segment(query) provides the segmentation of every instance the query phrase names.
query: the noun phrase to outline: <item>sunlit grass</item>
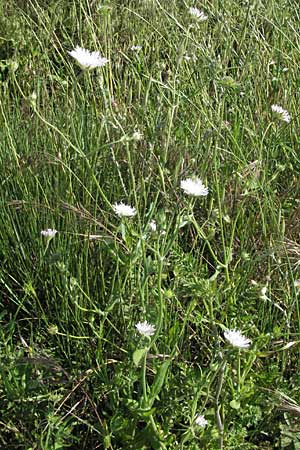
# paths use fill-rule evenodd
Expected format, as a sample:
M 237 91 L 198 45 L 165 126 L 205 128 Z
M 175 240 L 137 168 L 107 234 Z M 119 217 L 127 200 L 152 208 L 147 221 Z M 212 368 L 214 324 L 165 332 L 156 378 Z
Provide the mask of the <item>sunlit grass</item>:
M 193 3 L 158 1 L 69 1 L 51 2 L 11 0 L 0 5 L 0 165 L 1 169 L 0 212 L 1 359 L 0 366 L 0 447 L 18 449 L 190 449 L 215 449 L 296 448 L 298 444 L 300 311 L 298 299 L 299 287 L 299 116 L 298 112 L 299 70 L 299 14 L 297 2 L 242 2 L 234 1 Z M 72 50 L 79 47 L 95 53 L 80 52 L 80 66 L 72 56 Z

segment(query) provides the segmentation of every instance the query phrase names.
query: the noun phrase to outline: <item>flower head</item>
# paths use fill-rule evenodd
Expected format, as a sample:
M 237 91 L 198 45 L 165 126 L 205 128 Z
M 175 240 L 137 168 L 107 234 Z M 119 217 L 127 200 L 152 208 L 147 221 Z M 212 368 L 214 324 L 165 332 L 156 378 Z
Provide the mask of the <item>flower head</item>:
M 144 336 L 148 337 L 152 336 L 155 332 L 155 326 L 154 326 L 150 324 L 146 321 L 142 322 L 139 322 L 135 325 L 139 333 Z
M 203 428 L 208 424 L 208 422 L 203 415 L 199 414 L 195 417 L 195 424 L 200 427 Z
M 133 51 L 139 52 L 142 48 L 142 46 L 138 45 L 133 45 L 129 48 Z
M 194 196 L 204 196 L 208 195 L 208 188 L 202 183 L 201 179 L 197 178 L 191 179 L 193 178 L 189 178 L 185 180 L 182 180 L 180 185 L 186 194 Z
M 267 292 L 267 288 L 268 290 L 267 286 L 265 286 L 261 289 L 260 294 L 260 298 L 263 300 L 268 300 L 268 298 L 266 294 Z
M 189 13 L 200 21 L 204 21 L 208 19 L 208 16 L 207 16 L 201 11 L 197 8 L 195 7 L 190 7 L 189 9 Z
M 101 57 L 100 53 L 97 51 L 92 52 L 86 49 L 85 49 L 78 46 L 73 50 L 68 52 L 82 67 L 86 69 L 87 68 L 92 69 L 97 67 L 101 67 L 108 63 L 108 59 L 104 58 L 106 57 Z
M 48 228 L 50 229 L 43 230 L 41 231 L 41 235 L 48 238 L 52 238 L 56 235 L 57 231 L 58 230 L 52 229 Z
M 187 55 L 189 54 L 184 54 L 183 58 L 187 61 L 193 60 L 191 61 L 196 62 L 197 60 L 197 58 L 195 54 Z
M 245 337 L 240 331 L 236 330 L 226 330 L 224 333 L 225 338 L 227 339 L 232 346 L 242 348 L 247 348 L 251 345 L 251 340 Z
M 116 214 L 120 217 L 131 217 L 135 216 L 136 212 L 136 210 L 135 208 L 125 204 L 121 202 L 122 203 L 116 203 L 113 205 L 113 209 Z
M 134 131 L 134 132 L 132 136 L 132 139 L 136 141 L 140 141 L 143 137 L 143 133 L 142 133 L 138 130 Z
M 280 116 L 281 120 L 285 121 L 285 122 L 289 123 L 291 119 L 290 115 L 287 110 L 284 109 L 280 106 L 276 104 L 273 104 L 271 107 L 272 111 L 276 113 Z
M 150 230 L 154 232 L 157 230 L 157 225 L 155 220 L 151 220 L 149 224 Z

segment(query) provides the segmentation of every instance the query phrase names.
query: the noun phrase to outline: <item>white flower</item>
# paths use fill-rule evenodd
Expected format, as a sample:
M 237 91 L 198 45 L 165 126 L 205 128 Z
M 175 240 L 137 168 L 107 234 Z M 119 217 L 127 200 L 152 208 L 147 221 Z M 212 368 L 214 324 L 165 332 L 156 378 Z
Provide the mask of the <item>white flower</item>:
M 135 216 L 136 212 L 136 210 L 135 208 L 125 204 L 121 202 L 122 203 L 116 203 L 113 205 L 113 209 L 116 214 L 120 217 L 131 217 Z
M 153 335 L 155 332 L 155 326 L 154 326 L 150 324 L 146 321 L 142 322 L 139 322 L 135 325 L 138 331 L 141 335 L 149 337 Z
M 240 331 L 236 330 L 226 330 L 224 333 L 225 338 L 227 339 L 232 346 L 242 348 L 247 348 L 251 345 L 251 340 L 246 338 Z
M 291 119 L 290 115 L 287 110 L 284 109 L 280 106 L 276 104 L 273 104 L 271 107 L 272 111 L 280 115 L 281 119 L 286 122 L 289 123 Z
M 189 8 L 189 13 L 200 21 L 204 21 L 208 19 L 208 15 L 207 17 L 202 10 L 201 12 L 198 8 L 192 7 Z
M 267 292 L 267 286 L 265 286 L 261 289 L 260 293 L 261 294 L 260 297 L 262 300 L 268 300 L 268 298 L 266 294 Z
M 298 289 L 299 287 L 300 289 L 300 279 L 299 281 L 298 279 L 294 281 L 294 287 Z
M 129 48 L 133 51 L 139 52 L 142 48 L 142 46 L 138 45 L 133 45 Z
M 73 50 L 68 52 L 72 57 L 76 59 L 79 64 L 84 68 L 91 68 L 101 67 L 108 63 L 108 59 L 104 58 L 106 57 L 101 57 L 100 53 L 97 51 L 92 52 L 86 49 L 85 49 L 78 46 Z
M 195 417 L 195 424 L 200 427 L 205 428 L 205 427 L 208 423 L 208 422 L 203 415 L 199 414 Z
M 192 60 L 194 62 L 198 61 L 197 60 L 197 59 L 196 55 L 193 54 L 191 55 L 186 54 L 183 56 L 186 61 L 188 61 Z
M 202 183 L 201 179 L 197 178 L 191 179 L 193 178 L 189 178 L 185 180 L 182 180 L 180 185 L 186 194 L 194 196 L 204 196 L 208 195 L 208 188 Z
M 52 238 L 56 235 L 57 231 L 58 230 L 52 229 L 48 228 L 50 229 L 43 230 L 41 231 L 41 235 L 48 238 Z
M 151 220 L 149 224 L 149 228 L 150 226 L 151 231 L 155 232 L 157 228 L 157 226 L 155 220 Z
M 136 141 L 140 141 L 143 137 L 143 134 L 138 130 L 134 131 L 134 132 L 132 136 L 132 139 Z

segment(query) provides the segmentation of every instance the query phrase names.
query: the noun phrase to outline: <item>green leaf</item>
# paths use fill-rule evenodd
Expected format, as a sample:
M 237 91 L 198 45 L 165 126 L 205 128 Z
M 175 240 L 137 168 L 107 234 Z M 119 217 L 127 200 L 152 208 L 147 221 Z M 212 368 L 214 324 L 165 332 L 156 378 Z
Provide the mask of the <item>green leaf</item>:
M 166 360 L 168 361 L 163 362 L 159 369 L 157 373 L 154 381 L 151 387 L 151 401 L 150 399 L 151 404 L 153 403 L 156 397 L 159 393 L 164 383 L 164 382 L 171 360 Z
M 236 400 L 232 400 L 230 403 L 231 408 L 237 410 L 240 408 L 240 402 Z
M 137 367 L 138 367 L 141 360 L 148 350 L 148 348 L 141 348 L 143 349 L 138 349 L 134 351 L 133 356 L 133 361 L 136 366 Z
M 153 407 L 149 409 L 141 409 L 136 412 L 138 412 L 140 417 L 148 417 L 154 414 L 156 409 L 157 408 Z

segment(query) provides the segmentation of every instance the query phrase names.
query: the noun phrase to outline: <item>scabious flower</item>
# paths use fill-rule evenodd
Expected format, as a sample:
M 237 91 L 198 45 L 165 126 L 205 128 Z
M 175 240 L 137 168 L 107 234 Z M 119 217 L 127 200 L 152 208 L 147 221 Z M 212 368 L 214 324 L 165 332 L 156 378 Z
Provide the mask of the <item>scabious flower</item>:
M 134 217 L 136 213 L 136 209 L 135 208 L 125 204 L 121 202 L 122 203 L 116 203 L 113 205 L 113 209 L 116 214 L 120 217 Z
M 204 196 L 208 195 L 208 189 L 199 178 L 189 178 L 185 180 L 182 180 L 180 185 L 186 194 L 194 196 Z
M 276 104 L 273 104 L 271 107 L 272 111 L 276 113 L 280 116 L 281 120 L 285 121 L 285 122 L 289 123 L 291 119 L 290 115 L 287 110 L 284 109 L 280 106 Z
M 133 45 L 129 48 L 133 51 L 138 52 L 142 49 L 142 46 L 138 45 Z
M 134 132 L 132 136 L 132 139 L 136 141 L 140 141 L 143 137 L 143 133 L 142 133 L 138 130 L 134 131 Z
M 92 52 L 86 49 L 85 49 L 78 46 L 73 50 L 68 52 L 84 69 L 92 69 L 97 67 L 101 67 L 108 63 L 108 59 L 104 57 L 102 57 L 98 51 L 94 51 Z
M 157 229 L 157 225 L 155 220 L 151 220 L 149 224 L 149 229 L 150 227 L 151 231 L 155 232 Z
M 197 8 L 195 7 L 190 7 L 189 9 L 189 13 L 200 21 L 204 21 L 208 19 L 208 16 L 207 16 L 201 11 Z
M 193 60 L 191 61 L 196 62 L 197 60 L 197 59 L 196 55 L 193 54 L 191 55 L 186 54 L 182 57 L 187 61 Z
M 142 322 L 139 322 L 135 325 L 139 333 L 143 336 L 149 337 L 153 335 L 155 332 L 155 326 L 154 326 L 150 324 L 146 321 Z
M 195 424 L 200 427 L 202 428 L 206 428 L 205 427 L 208 423 L 208 422 L 203 415 L 199 414 L 195 417 Z
M 232 346 L 242 348 L 247 348 L 251 345 L 251 340 L 247 338 L 238 330 L 229 330 L 229 329 L 224 332 L 225 339 L 226 338 Z
M 52 229 L 48 228 L 50 229 L 43 230 L 41 231 L 41 235 L 48 238 L 52 238 L 56 235 L 57 231 L 58 230 Z
M 263 300 L 268 300 L 268 298 L 266 294 L 267 292 L 267 286 L 265 286 L 261 289 L 260 294 L 260 298 Z

